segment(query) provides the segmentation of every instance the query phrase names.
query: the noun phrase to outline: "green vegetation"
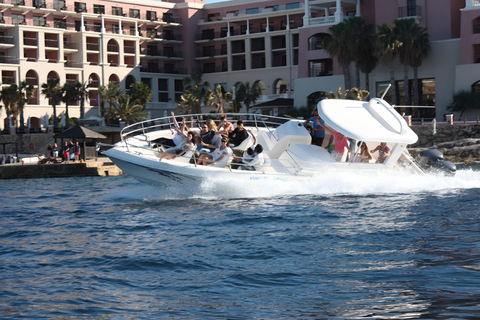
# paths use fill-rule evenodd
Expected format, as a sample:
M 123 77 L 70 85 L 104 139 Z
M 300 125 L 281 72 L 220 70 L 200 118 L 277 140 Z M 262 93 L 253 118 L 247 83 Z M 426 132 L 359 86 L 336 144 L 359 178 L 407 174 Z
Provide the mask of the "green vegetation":
M 461 90 L 453 95 L 452 101 L 447 107 L 447 109 L 453 112 L 460 112 L 460 118 L 466 110 L 471 109 L 480 109 L 480 92 L 474 91 Z

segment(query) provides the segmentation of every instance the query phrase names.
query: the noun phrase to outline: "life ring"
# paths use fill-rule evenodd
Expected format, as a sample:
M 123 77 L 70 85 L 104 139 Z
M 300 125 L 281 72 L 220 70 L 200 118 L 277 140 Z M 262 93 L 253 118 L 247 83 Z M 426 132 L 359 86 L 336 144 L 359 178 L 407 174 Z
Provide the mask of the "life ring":
M 29 147 L 28 145 L 29 149 L 34 149 L 34 143 L 29 143 Z

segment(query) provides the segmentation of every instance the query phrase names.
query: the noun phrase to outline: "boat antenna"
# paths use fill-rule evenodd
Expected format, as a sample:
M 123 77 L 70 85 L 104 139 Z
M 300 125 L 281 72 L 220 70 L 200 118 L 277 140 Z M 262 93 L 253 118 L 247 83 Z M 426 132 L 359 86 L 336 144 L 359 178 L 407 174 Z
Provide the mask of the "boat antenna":
M 387 93 L 391 86 L 391 82 L 387 87 L 383 94 L 382 93 L 381 99 L 383 99 Z

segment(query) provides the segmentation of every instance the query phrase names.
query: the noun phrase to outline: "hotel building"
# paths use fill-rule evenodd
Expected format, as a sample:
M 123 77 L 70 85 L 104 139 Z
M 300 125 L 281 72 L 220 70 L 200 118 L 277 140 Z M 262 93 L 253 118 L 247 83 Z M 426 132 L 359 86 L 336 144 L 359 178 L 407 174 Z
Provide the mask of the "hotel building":
M 25 80 L 35 87 L 35 93 L 26 106 L 25 117 L 51 115 L 53 111 L 48 100 L 40 93 L 42 84 L 50 78 L 60 78 L 60 84 L 77 81 L 91 83 L 90 96 L 87 102 L 87 116 L 98 116 L 98 86 L 118 82 L 123 90 L 135 82 L 144 82 L 153 89 L 153 99 L 146 107 L 153 117 L 163 116 L 168 111 L 174 109 L 183 91 L 183 79 L 193 72 L 203 72 L 203 79 L 213 85 L 220 84 L 229 91 L 243 81 L 258 85 L 262 94 L 257 103 L 271 101 L 280 98 L 291 98 L 297 107 L 310 105 L 325 93 L 344 86 L 344 69 L 323 49 L 322 41 L 331 26 L 339 23 L 352 16 L 363 16 L 368 23 L 391 26 L 394 20 L 400 18 L 413 18 L 429 32 L 432 50 L 419 69 L 418 77 L 421 88 L 421 105 L 432 106 L 424 116 L 443 120 L 453 94 L 461 89 L 472 90 L 480 87 L 480 0 L 237 0 L 208 4 L 201 0 L 139 1 L 123 0 L 0 0 L 0 57 L 1 85 L 5 86 Z M 389 81 L 389 68 L 380 62 L 370 75 L 369 86 L 372 96 L 378 96 Z M 395 66 L 395 78 L 397 82 L 400 105 L 402 104 L 404 69 L 397 59 Z M 69 106 L 70 117 L 79 117 L 79 106 Z M 353 64 L 349 69 L 354 85 L 355 73 Z M 365 77 L 361 74 L 361 87 L 365 89 Z M 477 117 L 475 112 L 465 114 L 470 118 Z M 413 71 L 409 69 L 409 79 L 413 82 Z M 273 107 L 270 112 L 276 114 L 279 110 Z M 59 106 L 57 114 L 64 110 L 64 106 Z M 7 116 L 2 108 L 0 118 Z

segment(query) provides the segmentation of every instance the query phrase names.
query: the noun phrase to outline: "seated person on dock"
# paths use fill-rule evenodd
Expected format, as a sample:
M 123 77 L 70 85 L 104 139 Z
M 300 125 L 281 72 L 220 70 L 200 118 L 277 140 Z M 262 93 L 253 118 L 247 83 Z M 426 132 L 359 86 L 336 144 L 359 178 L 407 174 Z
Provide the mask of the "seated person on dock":
M 160 157 L 160 160 L 165 159 L 175 159 L 176 157 L 184 155 L 187 151 L 196 149 L 195 138 L 194 133 L 190 131 L 187 134 L 184 138 L 182 145 L 171 148 L 162 153 Z
M 224 159 L 224 157 L 225 157 L 229 158 L 232 153 L 233 153 L 231 148 L 229 148 L 228 139 L 229 138 L 223 137 L 222 136 L 221 142 L 221 146 L 210 153 L 207 153 L 201 154 L 198 160 L 197 164 L 200 165 L 214 165 Z
M 238 120 L 237 122 L 237 126 L 229 135 L 230 141 L 233 146 L 237 146 L 241 144 L 244 140 L 248 138 L 248 134 L 247 130 L 244 129 L 244 125 L 242 120 Z
M 377 150 L 379 153 L 379 155 L 376 161 L 376 163 L 384 163 L 384 162 L 389 155 L 390 157 L 390 150 L 385 142 L 381 142 L 376 148 L 370 151 L 372 154 L 376 152 Z

